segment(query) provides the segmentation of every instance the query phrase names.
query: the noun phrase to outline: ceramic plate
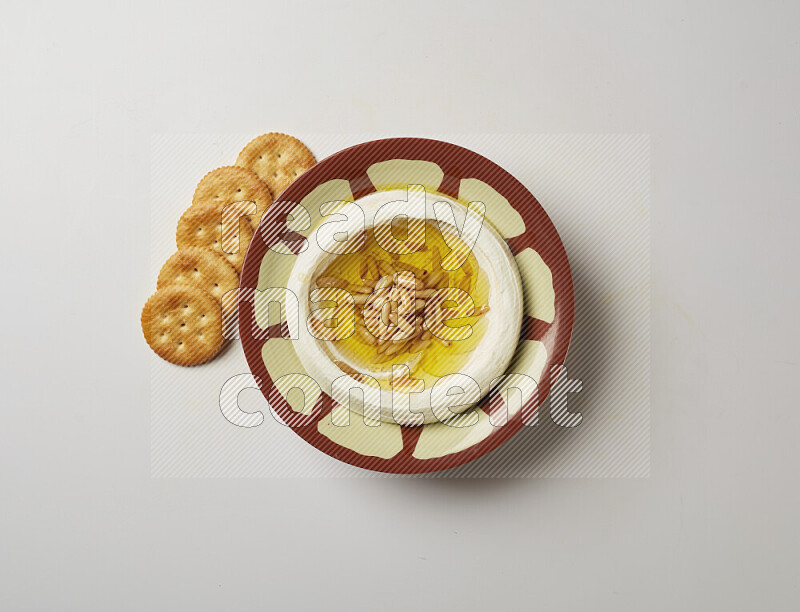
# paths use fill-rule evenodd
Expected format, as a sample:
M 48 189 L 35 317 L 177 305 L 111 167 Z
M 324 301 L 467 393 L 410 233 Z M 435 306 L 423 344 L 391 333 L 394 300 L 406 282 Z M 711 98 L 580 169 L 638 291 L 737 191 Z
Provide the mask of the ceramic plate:
M 414 138 L 395 138 L 362 143 L 334 154 L 305 172 L 281 195 L 262 219 L 258 234 L 249 247 L 242 271 L 239 314 L 240 335 L 249 367 L 271 407 L 303 439 L 327 455 L 365 469 L 391 473 L 413 474 L 442 470 L 468 463 L 494 450 L 515 435 L 532 418 L 551 390 L 551 367 L 564 363 L 574 323 L 574 300 L 571 274 L 566 253 L 555 227 L 535 197 L 507 171 L 473 151 L 446 142 Z M 293 266 L 298 246 L 320 218 L 319 205 L 332 201 L 353 201 L 376 191 L 403 189 L 412 184 L 424 186 L 429 194 L 443 194 L 465 204 L 478 200 L 486 205 L 486 220 L 503 236 L 516 260 L 522 278 L 524 301 L 523 321 L 518 346 L 507 373 L 520 377 L 521 398 L 504 405 L 509 394 L 489 393 L 471 410 L 473 426 L 455 427 L 440 422 L 414 427 L 402 427 L 394 423 L 366 421 L 353 412 L 346 427 L 337 426 L 331 412 L 339 409 L 324 389 L 304 383 L 304 371 L 288 333 L 286 321 L 270 320 L 267 304 L 281 295 Z M 311 219 L 288 215 L 300 203 L 308 210 Z M 538 390 L 521 382 L 533 378 L 538 384 Z

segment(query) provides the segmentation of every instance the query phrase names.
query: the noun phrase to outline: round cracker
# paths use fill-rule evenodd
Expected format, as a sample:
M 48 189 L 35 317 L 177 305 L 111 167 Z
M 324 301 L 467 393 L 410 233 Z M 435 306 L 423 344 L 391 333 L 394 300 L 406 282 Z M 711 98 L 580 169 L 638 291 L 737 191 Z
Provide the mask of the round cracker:
M 166 286 L 176 284 L 185 284 L 201 288 L 222 304 L 224 295 L 238 287 L 238 275 L 234 267 L 220 255 L 207 248 L 199 247 L 189 247 L 176 252 L 166 261 L 158 275 L 157 288 L 160 289 Z M 226 299 L 224 305 L 231 306 Z
M 169 285 L 160 289 L 148 299 L 142 311 L 141 322 L 145 339 L 154 352 L 165 360 L 178 365 L 188 366 L 197 365 L 207 361 L 217 354 L 223 345 L 222 322 L 222 315 L 219 303 L 209 294 L 199 288 L 186 285 Z
M 268 185 L 275 199 L 301 174 L 313 166 L 316 162 L 314 156 L 302 142 L 291 136 L 280 133 L 269 133 L 257 137 L 244 147 L 237 158 L 236 165 L 252 170 Z
M 254 205 L 249 203 L 229 205 L 221 215 L 219 209 L 215 204 L 200 204 L 192 206 L 186 210 L 179 220 L 176 235 L 177 246 L 180 250 L 192 247 L 205 247 L 220 255 L 235 268 L 237 273 L 241 271 L 245 254 L 254 233 L 252 225 L 245 215 Z M 245 216 L 242 221 L 241 216 Z
M 264 213 L 272 203 L 273 199 L 269 187 L 261 180 L 257 174 L 246 168 L 237 166 L 227 166 L 213 170 L 204 176 L 197 186 L 192 201 L 192 205 L 212 204 L 217 205 L 220 215 L 229 204 L 245 201 L 255 202 L 256 206 L 255 214 L 249 217 L 254 228 L 258 226 L 260 220 Z

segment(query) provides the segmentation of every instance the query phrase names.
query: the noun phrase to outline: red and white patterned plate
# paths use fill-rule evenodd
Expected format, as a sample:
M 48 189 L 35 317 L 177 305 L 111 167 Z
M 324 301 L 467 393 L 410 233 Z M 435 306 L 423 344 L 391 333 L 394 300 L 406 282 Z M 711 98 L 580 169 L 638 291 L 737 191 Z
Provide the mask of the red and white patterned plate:
M 515 435 L 540 407 L 551 389 L 551 376 L 565 360 L 574 324 L 574 295 L 568 258 L 554 225 L 535 197 L 508 172 L 475 152 L 447 142 L 415 138 L 393 138 L 359 144 L 332 155 L 301 175 L 267 211 L 247 252 L 241 276 L 239 311 L 240 336 L 249 367 L 271 407 L 298 435 L 324 453 L 355 466 L 381 472 L 411 474 L 442 470 L 468 463 L 492 451 Z M 486 218 L 505 239 L 518 264 L 523 285 L 524 307 L 522 328 L 516 354 L 506 373 L 531 377 L 538 382 L 538 392 L 524 393 L 515 413 L 509 403 L 508 419 L 493 418 L 507 410 L 502 394 L 490 393 L 473 408 L 478 417 L 472 427 L 452 427 L 439 422 L 416 427 L 406 427 L 384 422 L 367 423 L 355 414 L 346 428 L 332 424 L 333 401 L 325 391 L 302 383 L 303 370 L 284 322 L 271 324 L 268 314 L 269 288 L 285 287 L 299 243 L 284 240 L 309 235 L 309 230 L 292 232 L 292 216 L 287 216 L 300 202 L 309 212 L 312 219 L 296 227 L 315 227 L 321 203 L 337 200 L 353 201 L 375 191 L 403 188 L 410 184 L 423 184 L 428 192 L 443 194 L 464 203 L 481 200 L 486 206 Z

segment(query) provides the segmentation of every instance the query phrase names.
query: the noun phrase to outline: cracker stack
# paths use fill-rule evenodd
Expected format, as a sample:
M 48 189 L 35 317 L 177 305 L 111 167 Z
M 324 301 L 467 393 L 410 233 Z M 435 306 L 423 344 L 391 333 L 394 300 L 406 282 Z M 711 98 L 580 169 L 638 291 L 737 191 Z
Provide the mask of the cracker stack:
M 246 145 L 237 158 L 236 165 L 218 168 L 206 174 L 197 186 L 190 206 L 180 218 L 176 233 L 177 251 L 164 264 L 158 276 L 156 293 L 146 302 L 141 315 L 141 324 L 146 341 L 156 354 L 174 364 L 188 366 L 204 363 L 218 354 L 223 345 L 223 331 L 235 325 L 236 295 L 245 254 L 263 214 L 273 202 L 273 196 L 282 193 L 294 179 L 317 162 L 302 142 L 286 134 L 270 133 L 256 138 Z

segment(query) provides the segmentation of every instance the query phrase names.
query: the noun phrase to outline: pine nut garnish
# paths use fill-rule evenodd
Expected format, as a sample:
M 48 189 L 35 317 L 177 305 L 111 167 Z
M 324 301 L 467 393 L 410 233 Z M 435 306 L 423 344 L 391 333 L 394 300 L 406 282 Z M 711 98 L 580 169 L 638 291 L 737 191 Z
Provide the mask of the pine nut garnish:
M 463 306 L 459 309 L 450 308 L 458 300 L 445 298 L 445 289 L 456 288 L 468 293 L 479 286 L 477 273 L 481 272 L 469 254 L 459 270 L 445 271 L 441 265 L 441 249 L 453 249 L 440 241 L 416 244 L 417 248 L 401 254 L 384 251 L 376 242 L 371 228 L 366 235 L 366 252 L 359 258 L 344 253 L 345 260 L 337 268 L 335 262 L 315 280 L 315 287 L 342 289 L 350 294 L 355 305 L 354 333 L 351 338 L 336 339 L 336 327 L 330 328 L 316 320 L 310 322 L 319 339 L 337 343 L 334 351 L 342 351 L 333 362 L 345 373 L 359 380 L 376 375 L 379 379 L 388 372 L 392 363 L 405 364 L 411 373 L 423 366 L 426 372 L 431 368 L 441 369 L 443 361 L 457 363 L 464 351 L 443 353 L 435 352 L 435 362 L 425 361 L 425 355 L 438 345 L 445 348 L 453 346 L 458 340 L 435 336 L 429 329 L 439 329 L 446 320 L 468 319 Z M 333 320 L 340 320 L 353 304 L 336 296 L 330 298 L 329 302 L 339 302 Z M 475 305 L 472 316 L 478 317 L 489 311 L 489 304 Z M 432 223 L 425 230 L 435 235 L 440 233 Z M 363 372 L 358 372 L 358 363 L 363 363 Z M 484 303 L 486 298 L 473 298 Z

